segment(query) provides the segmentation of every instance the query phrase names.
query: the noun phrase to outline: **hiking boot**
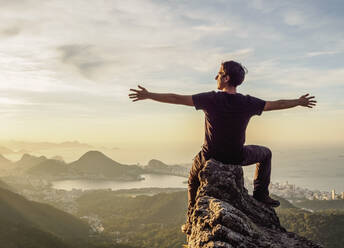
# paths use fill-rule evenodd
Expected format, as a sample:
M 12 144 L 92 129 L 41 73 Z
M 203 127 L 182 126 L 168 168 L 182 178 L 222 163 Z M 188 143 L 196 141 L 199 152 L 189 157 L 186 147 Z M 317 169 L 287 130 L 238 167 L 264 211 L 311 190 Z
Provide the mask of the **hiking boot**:
M 271 207 L 276 207 L 280 206 L 280 202 L 277 200 L 273 200 L 275 199 L 270 198 L 270 196 L 261 197 L 253 196 L 256 200 L 267 205 Z

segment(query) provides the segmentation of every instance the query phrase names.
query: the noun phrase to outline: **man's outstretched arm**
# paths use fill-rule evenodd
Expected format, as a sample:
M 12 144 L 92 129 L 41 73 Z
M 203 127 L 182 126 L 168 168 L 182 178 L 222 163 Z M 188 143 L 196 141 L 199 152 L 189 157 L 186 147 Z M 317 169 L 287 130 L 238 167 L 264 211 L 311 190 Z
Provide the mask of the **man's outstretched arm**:
M 149 99 L 154 100 L 160 102 L 174 104 L 178 104 L 190 106 L 194 106 L 193 100 L 191 95 L 182 95 L 167 93 L 155 93 L 147 91 L 143 86 L 138 85 L 139 90 L 135 89 L 130 89 L 130 91 L 136 92 L 134 93 L 129 94 L 129 98 L 132 99 L 133 102 L 141 100 Z
M 297 99 L 287 100 L 267 101 L 264 108 L 264 111 L 277 110 L 291 108 L 298 106 L 301 106 L 311 108 L 316 105 L 316 101 L 314 100 L 314 96 L 307 96 L 310 94 L 306 94 Z

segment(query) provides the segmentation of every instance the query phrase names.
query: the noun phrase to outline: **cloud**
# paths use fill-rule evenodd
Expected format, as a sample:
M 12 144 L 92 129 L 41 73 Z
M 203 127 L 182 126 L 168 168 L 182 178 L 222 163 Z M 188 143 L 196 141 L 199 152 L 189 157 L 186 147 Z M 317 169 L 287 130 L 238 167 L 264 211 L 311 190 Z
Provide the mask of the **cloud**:
M 61 62 L 76 67 L 81 74 L 87 78 L 93 80 L 99 80 L 103 77 L 100 76 L 105 74 L 104 70 L 105 68 L 117 63 L 109 58 L 105 58 L 110 56 L 103 51 L 97 51 L 95 45 L 88 45 L 72 44 L 70 45 L 64 45 L 57 48 L 57 50 L 61 52 Z
M 153 74 L 189 76 L 191 72 L 202 72 L 206 73 L 212 72 L 219 62 L 225 58 L 237 56 L 237 59 L 248 58 L 235 52 L 252 46 L 245 44 L 233 44 L 233 37 L 249 38 L 251 33 L 257 36 L 256 40 L 262 37 L 277 39 L 277 36 L 259 25 L 247 25 L 236 17 L 232 18 L 225 12 L 215 8 L 209 8 L 208 4 L 193 2 L 181 3 L 150 1 L 107 2 L 89 5 L 79 1 L 72 1 L 70 8 L 56 1 L 52 1 L 36 9 L 30 9 L 28 14 L 23 14 L 23 18 L 35 23 L 35 30 L 40 35 L 32 36 L 24 32 L 26 38 L 17 41 L 27 44 L 25 48 L 30 47 L 42 54 L 50 54 L 49 58 L 40 55 L 39 62 L 47 65 L 57 78 L 66 80 L 73 79 L 73 84 L 80 84 L 75 79 L 80 76 L 87 80 L 109 83 L 137 80 L 137 77 L 146 78 Z M 204 40 L 212 42 L 208 47 L 203 44 Z M 50 47 L 56 47 L 57 56 L 52 52 Z M 88 14 L 93 11 L 97 14 L 91 16 Z M 70 12 L 71 7 L 79 11 Z M 37 38 L 42 40 L 37 42 Z M 31 60 L 35 58 L 31 55 Z
M 203 32 L 212 33 L 218 33 L 225 32 L 231 30 L 231 28 L 229 26 L 225 25 L 216 24 L 214 25 L 201 25 L 193 27 L 194 30 L 198 30 Z
M 266 61 L 262 61 L 256 64 L 251 70 L 250 79 L 256 81 L 261 81 L 270 82 L 275 85 L 286 86 L 291 87 L 295 89 L 312 88 L 325 88 L 333 86 L 339 86 L 343 85 L 344 68 L 331 69 L 321 68 L 313 69 L 312 67 L 300 66 L 290 66 L 283 65 L 280 61 L 272 60 L 268 60 Z
M 24 99 L 16 99 L 5 97 L 0 97 L 0 106 L 3 105 L 20 105 L 25 104 L 27 103 L 22 100 Z
M 288 11 L 284 16 L 284 22 L 289 25 L 292 26 L 301 26 L 305 24 L 305 18 L 304 13 L 303 13 L 299 11 Z
M 82 91 L 82 89 L 78 91 L 40 92 L 30 92 L 23 90 L 12 90 L 0 93 L 0 104 L 2 113 L 12 114 L 14 119 L 16 118 L 25 119 L 37 119 L 46 118 L 50 116 L 53 118 L 64 118 L 68 117 L 72 119 L 85 118 L 103 118 L 113 113 L 113 111 L 118 111 L 117 116 L 122 116 L 119 110 L 120 106 L 124 111 L 125 107 L 119 105 L 120 100 L 117 95 L 115 86 L 113 89 L 108 88 L 108 92 L 105 93 L 95 87 L 93 92 Z
M 309 57 L 312 57 L 326 55 L 332 55 L 341 53 L 344 51 L 313 51 L 315 52 L 311 52 L 307 53 L 308 58 Z
M 2 36 L 9 37 L 17 35 L 21 32 L 21 30 L 19 26 L 11 26 L 13 27 L 6 28 L 2 30 L 0 30 L 0 35 Z

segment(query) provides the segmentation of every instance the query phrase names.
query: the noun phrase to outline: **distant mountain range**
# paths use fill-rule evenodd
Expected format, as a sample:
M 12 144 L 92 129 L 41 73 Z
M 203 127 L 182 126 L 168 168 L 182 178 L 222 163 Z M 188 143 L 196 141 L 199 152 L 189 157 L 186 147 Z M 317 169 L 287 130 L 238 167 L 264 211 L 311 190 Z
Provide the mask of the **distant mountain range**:
M 49 159 L 44 156 L 35 156 L 27 154 L 23 155 L 20 160 L 13 162 L 0 155 L 0 171 L 11 171 L 13 175 L 26 175 L 43 178 L 48 180 L 71 179 L 110 179 L 126 181 L 140 180 L 142 174 L 149 173 L 174 175 L 187 177 L 188 173 L 188 169 L 182 166 L 176 165 L 168 165 L 158 160 L 154 159 L 149 161 L 148 165 L 144 166 L 132 165 L 125 165 L 115 161 L 98 151 L 88 151 L 77 160 L 68 164 L 59 156 Z
M 15 165 L 16 169 L 20 169 L 26 171 L 27 171 L 33 167 L 34 167 L 39 164 L 47 160 L 48 159 L 44 156 L 42 156 L 38 157 L 27 154 L 24 154 L 20 160 L 14 163 L 14 167 Z
M 72 173 L 72 172 L 69 165 L 62 161 L 53 159 L 45 159 L 45 160 L 38 163 L 31 167 L 26 170 L 27 174 L 36 176 L 45 177 L 54 177 L 67 176 L 67 175 Z
M 52 180 L 57 179 L 89 178 L 94 179 L 111 179 L 127 181 L 138 180 L 143 172 L 143 169 L 135 165 L 131 166 L 127 165 L 123 165 L 115 161 L 98 151 L 89 151 L 80 157 L 78 160 L 71 163 L 65 163 L 64 161 L 53 159 L 48 159 L 45 157 L 36 157 L 28 155 L 24 155 L 22 159 L 14 164 L 20 167 L 17 167 L 27 174 L 33 176 L 41 177 Z

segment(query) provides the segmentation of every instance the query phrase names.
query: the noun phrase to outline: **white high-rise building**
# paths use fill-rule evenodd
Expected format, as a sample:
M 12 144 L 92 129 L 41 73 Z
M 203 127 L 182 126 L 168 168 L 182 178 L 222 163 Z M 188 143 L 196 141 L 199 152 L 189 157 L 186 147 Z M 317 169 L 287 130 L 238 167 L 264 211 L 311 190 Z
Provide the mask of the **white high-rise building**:
M 334 200 L 336 199 L 335 189 L 332 189 L 331 194 L 331 199 Z

